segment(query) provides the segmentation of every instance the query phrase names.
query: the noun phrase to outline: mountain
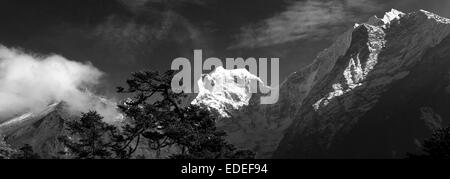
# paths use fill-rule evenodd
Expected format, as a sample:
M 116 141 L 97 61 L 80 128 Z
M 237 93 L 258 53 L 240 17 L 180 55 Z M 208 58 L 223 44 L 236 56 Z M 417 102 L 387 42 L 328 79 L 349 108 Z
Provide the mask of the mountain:
M 422 140 L 430 135 L 433 128 L 448 124 L 450 112 L 445 108 L 449 107 L 450 38 L 450 20 L 423 10 L 407 14 L 393 10 L 380 19 L 373 16 L 368 23 L 356 25 L 352 33 L 347 36 L 348 41 L 343 46 L 342 54 L 337 55 L 333 58 L 323 59 L 327 62 L 318 65 L 314 82 L 295 115 L 293 121 L 279 145 L 273 157 L 278 158 L 392 158 L 403 157 L 408 152 L 414 152 Z M 330 64 L 325 69 L 322 64 Z
M 227 70 L 220 66 L 216 68 L 209 74 L 203 75 L 202 79 L 198 81 L 199 92 L 196 98 L 192 100 L 191 104 L 200 106 L 205 107 L 217 114 L 218 117 L 223 118 L 227 118 L 231 117 L 230 114 L 244 107 L 249 105 L 250 100 L 252 96 L 251 89 L 251 82 L 262 82 L 259 78 L 251 73 L 244 69 L 239 69 Z M 239 79 L 241 83 L 237 83 Z
M 59 136 L 67 135 L 66 124 L 69 121 L 80 119 L 81 112 L 65 101 L 57 101 L 39 110 L 25 112 L 0 124 L 0 150 L 1 148 L 1 140 L 4 140 L 5 145 L 14 149 L 18 149 L 29 143 L 33 150 L 43 158 L 52 158 L 57 156 L 61 157 L 58 153 L 65 150 L 64 146 L 58 139 Z M 87 94 L 93 97 L 84 106 L 89 109 L 94 109 L 105 114 L 104 121 L 111 124 L 120 125 L 123 120 L 123 115 L 116 110 L 117 104 L 107 99 L 91 94 Z
M 218 67 L 210 74 L 204 76 L 205 81 L 199 81 L 200 93 L 191 103 L 211 109 L 218 116 L 217 127 L 226 131 L 230 142 L 240 148 L 250 149 L 256 152 L 258 158 L 398 158 L 409 152 L 414 152 L 431 133 L 433 129 L 448 125 L 450 121 L 450 50 L 450 20 L 423 10 L 408 13 L 392 10 L 380 18 L 372 17 L 365 23 L 357 24 L 343 34 L 328 48 L 321 52 L 311 64 L 291 75 L 280 85 L 279 101 L 274 105 L 260 105 L 259 100 L 260 94 L 251 94 L 251 82 L 259 79 L 244 69 L 228 70 Z M 80 117 L 72 112 L 66 102 L 58 102 L 48 106 L 44 109 L 19 115 L 0 124 L 0 136 L 4 137 L 6 144 L 0 140 L 0 156 L 26 144 L 30 144 L 36 152 L 45 158 L 50 158 L 65 148 L 57 141 L 57 137 L 65 133 L 64 126 L 65 122 Z M 144 147 L 139 149 L 140 155 L 155 156 Z M 242 80 L 246 83 L 236 84 L 235 80 Z
M 450 20 L 423 10 L 406 14 L 393 9 L 381 18 L 374 16 L 365 23 L 357 24 L 338 38 L 330 47 L 321 52 L 311 64 L 288 77 L 280 87 L 280 97 L 278 103 L 271 105 L 259 105 L 255 94 L 249 101 L 249 104 L 238 108 L 223 109 L 229 113 L 228 119 L 221 120 L 222 126 L 229 134 L 229 140 L 238 147 L 251 149 L 257 152 L 257 157 L 262 158 L 390 158 L 403 157 L 405 153 L 415 151 L 422 140 L 430 135 L 432 130 L 448 124 L 450 119 L 450 113 L 448 109 L 450 105 Z
M 77 119 L 77 116 L 69 112 L 65 102 L 59 102 L 50 105 L 41 111 L 35 112 L 29 112 L 9 120 L 0 124 L 0 135 L 3 136 L 6 143 L 17 149 L 27 144 L 31 145 L 34 151 L 44 158 L 51 158 L 57 155 L 57 153 L 64 150 L 63 145 L 59 142 L 57 138 L 65 133 L 64 126 L 65 128 L 65 121 Z
M 64 156 L 61 156 L 60 152 L 66 150 L 63 144 L 57 138 L 61 136 L 71 136 L 67 133 L 66 126 L 67 122 L 80 119 L 81 112 L 75 112 L 69 104 L 63 101 L 61 101 L 49 105 L 44 109 L 33 112 L 28 112 L 8 120 L 6 122 L 0 123 L 0 159 L 8 156 L 7 153 L 13 153 L 26 144 L 28 144 L 32 147 L 34 152 L 38 154 L 41 158 L 50 159 L 55 157 L 64 158 Z M 138 158 L 142 157 L 149 158 L 156 158 L 156 152 L 148 148 L 148 142 L 143 140 L 133 155 L 133 158 Z M 121 114 L 113 119 L 108 119 L 104 118 L 105 122 L 118 126 L 122 126 L 126 121 Z M 172 154 L 175 149 L 171 148 L 165 148 L 161 150 L 160 157 L 166 157 Z M 112 102 L 103 98 L 97 97 L 103 105 L 112 105 Z

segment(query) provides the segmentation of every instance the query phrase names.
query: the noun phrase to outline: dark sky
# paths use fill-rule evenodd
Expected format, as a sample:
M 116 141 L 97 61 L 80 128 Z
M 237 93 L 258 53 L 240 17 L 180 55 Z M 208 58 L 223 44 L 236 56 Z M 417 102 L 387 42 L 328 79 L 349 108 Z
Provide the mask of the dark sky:
M 422 9 L 428 10 L 450 18 L 450 1 L 446 0 L 324 0 L 165 0 L 1 0 L 0 5 L 0 43 L 8 47 L 22 48 L 26 51 L 45 54 L 55 53 L 76 61 L 90 61 L 95 66 L 106 73 L 103 84 L 99 91 L 112 94 L 116 86 L 122 85 L 131 72 L 146 69 L 163 71 L 168 70 L 173 59 L 180 56 L 192 58 L 193 49 L 203 49 L 205 57 L 212 56 L 223 58 L 228 57 L 280 57 L 281 81 L 289 74 L 300 69 L 312 61 L 319 52 L 331 44 L 334 38 L 357 22 L 364 22 L 371 15 L 381 15 L 392 7 L 407 12 Z

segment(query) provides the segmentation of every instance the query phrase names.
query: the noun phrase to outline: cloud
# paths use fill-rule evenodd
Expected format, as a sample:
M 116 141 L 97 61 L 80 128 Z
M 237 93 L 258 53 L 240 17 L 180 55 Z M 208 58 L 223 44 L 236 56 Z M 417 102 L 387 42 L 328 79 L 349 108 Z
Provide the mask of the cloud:
M 357 22 L 363 16 L 360 14 L 370 14 L 380 10 L 383 7 L 370 0 L 308 0 L 304 1 L 297 1 L 290 4 L 286 10 L 261 22 L 242 27 L 241 32 L 236 39 L 240 39 L 237 44 L 230 48 L 243 47 L 263 47 L 303 39 L 310 39 L 319 38 L 324 39 L 336 37 L 336 32 L 340 32 L 349 23 Z
M 142 13 L 142 11 L 147 11 L 155 6 L 157 8 L 163 6 L 166 8 L 172 8 L 183 7 L 183 6 L 191 4 L 201 6 L 207 6 L 211 3 L 215 2 L 211 0 L 118 0 L 118 2 L 119 2 L 126 6 L 131 12 L 136 13 Z
M 113 120 L 120 116 L 112 103 L 91 93 L 87 90 L 98 84 L 103 73 L 89 63 L 82 63 L 68 60 L 61 56 L 57 55 L 44 56 L 28 54 L 16 49 L 10 49 L 0 45 L 0 119 L 5 119 L 24 112 L 41 110 L 50 104 L 56 102 L 63 101 L 67 103 L 71 112 L 78 115 L 81 112 L 85 112 L 89 110 L 96 110 L 108 120 Z
M 172 43 L 175 49 L 179 46 L 185 46 L 190 43 L 199 44 L 204 43 L 204 34 L 201 33 L 202 30 L 193 24 L 186 18 L 174 10 L 170 10 L 156 11 L 150 10 L 133 16 L 126 17 L 111 15 L 105 21 L 96 25 L 93 29 L 91 34 L 94 39 L 98 39 L 102 47 L 110 48 L 118 51 L 124 55 L 128 55 L 127 59 L 120 59 L 129 64 L 130 62 L 134 63 L 138 62 L 140 54 L 144 54 L 161 53 L 153 50 L 159 48 L 163 45 L 168 42 Z
M 169 34 L 177 24 L 188 25 L 189 23 L 188 21 L 174 11 L 168 10 L 161 12 L 153 12 L 150 14 L 143 14 L 153 17 L 147 17 L 139 19 L 135 17 L 127 17 L 111 16 L 107 18 L 105 22 L 97 25 L 94 30 L 94 35 L 99 36 L 109 44 L 113 44 L 121 46 L 121 48 L 127 49 L 129 50 L 137 47 L 145 43 L 157 41 L 165 39 L 170 38 Z
M 155 38 L 155 33 L 158 32 L 157 28 L 153 28 L 149 25 L 135 22 L 133 19 L 127 18 L 120 18 L 116 16 L 110 16 L 106 21 L 98 25 L 94 29 L 93 34 L 103 40 L 107 44 L 116 46 L 123 50 L 131 50 L 136 48 L 142 44 Z M 160 38 L 164 33 L 162 30 L 158 35 Z

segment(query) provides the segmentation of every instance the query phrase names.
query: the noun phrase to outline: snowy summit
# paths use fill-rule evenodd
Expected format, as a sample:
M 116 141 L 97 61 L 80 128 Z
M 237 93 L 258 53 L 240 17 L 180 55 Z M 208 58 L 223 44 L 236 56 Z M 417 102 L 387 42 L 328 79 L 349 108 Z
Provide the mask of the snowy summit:
M 244 106 L 248 105 L 250 100 L 252 96 L 252 89 L 250 84 L 253 82 L 260 82 L 260 84 L 263 84 L 261 80 L 256 76 L 252 74 L 245 69 L 237 69 L 229 70 L 225 69 L 221 66 L 214 69 L 214 71 L 209 74 L 203 75 L 203 77 L 198 80 L 199 92 L 198 96 L 192 101 L 192 104 L 206 107 L 208 109 L 218 113 L 222 117 L 231 117 L 230 112 L 240 109 Z

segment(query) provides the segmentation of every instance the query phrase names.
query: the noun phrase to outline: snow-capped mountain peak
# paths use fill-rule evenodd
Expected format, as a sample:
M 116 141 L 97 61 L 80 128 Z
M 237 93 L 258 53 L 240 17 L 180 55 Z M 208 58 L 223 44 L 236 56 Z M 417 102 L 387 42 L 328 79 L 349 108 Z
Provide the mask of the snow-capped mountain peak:
M 198 80 L 199 92 L 198 96 L 193 100 L 191 104 L 196 105 L 204 106 L 213 111 L 218 113 L 220 117 L 230 117 L 230 112 L 240 109 L 244 106 L 248 105 L 250 100 L 252 96 L 252 91 L 255 86 L 250 85 L 256 82 L 263 83 L 258 77 L 252 74 L 245 69 L 237 69 L 229 70 L 225 69 L 221 66 L 215 68 L 215 70 L 209 74 L 203 75 L 203 77 Z

